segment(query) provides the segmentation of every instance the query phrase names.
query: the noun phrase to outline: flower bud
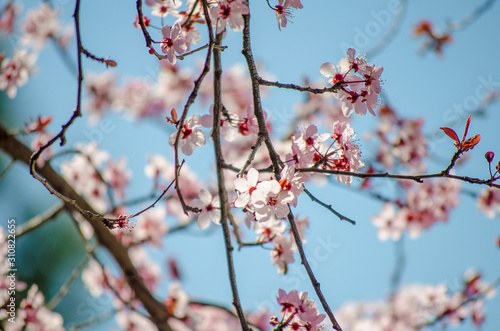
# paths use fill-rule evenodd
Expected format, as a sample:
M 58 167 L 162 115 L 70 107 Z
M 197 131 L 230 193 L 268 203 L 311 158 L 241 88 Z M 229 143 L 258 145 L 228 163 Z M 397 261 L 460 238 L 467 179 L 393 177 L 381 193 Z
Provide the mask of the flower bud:
M 485 153 L 485 157 L 488 162 L 491 163 L 494 157 L 494 152 L 490 151 L 489 151 Z

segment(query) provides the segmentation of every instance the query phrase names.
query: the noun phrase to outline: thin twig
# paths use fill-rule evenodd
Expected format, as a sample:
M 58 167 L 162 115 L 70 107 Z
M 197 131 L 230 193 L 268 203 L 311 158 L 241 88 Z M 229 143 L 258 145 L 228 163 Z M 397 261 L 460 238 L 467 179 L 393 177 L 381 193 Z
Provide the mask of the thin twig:
M 399 9 L 394 19 L 391 27 L 388 33 L 371 49 L 367 53 L 367 57 L 372 58 L 378 55 L 382 50 L 386 49 L 387 45 L 392 41 L 401 29 L 402 23 L 407 10 L 407 0 L 401 0 L 399 3 Z
M 229 205 L 228 196 L 225 185 L 224 175 L 223 160 L 220 131 L 220 120 L 223 107 L 222 102 L 222 77 L 221 50 L 214 47 L 213 52 L 214 78 L 213 76 L 214 98 L 213 117 L 212 138 L 215 152 L 218 190 L 221 212 L 221 222 L 226 250 L 226 256 L 230 281 L 233 298 L 233 306 L 234 306 L 243 331 L 247 331 L 251 330 L 246 321 L 239 297 L 233 258 L 233 247 L 231 241 L 230 231 L 228 223 L 228 215 Z M 203 7 L 210 35 L 212 32 L 212 27 L 208 11 L 209 7 L 207 0 L 203 0 Z M 219 46 L 223 38 L 223 33 L 216 35 L 215 39 L 210 38 L 211 45 Z
M 325 203 L 320 200 L 313 195 L 309 190 L 304 187 L 304 191 L 311 199 L 313 201 L 319 204 L 327 209 L 334 214 L 342 221 L 347 221 L 355 226 L 356 222 L 355 221 L 341 214 L 335 210 L 332 206 Z
M 378 173 L 359 173 L 346 171 L 311 168 L 297 168 L 296 170 L 300 172 L 307 172 L 329 174 L 340 175 L 344 175 L 361 178 L 384 178 L 405 179 L 412 180 L 419 183 L 422 183 L 424 179 L 433 178 L 449 178 L 475 184 L 481 184 L 486 185 L 490 187 L 500 188 L 500 184 L 494 184 L 491 179 L 485 180 L 464 176 L 459 176 L 451 174 L 448 174 L 443 171 L 438 173 L 429 174 L 413 175 L 400 174 Z
M 87 252 L 87 253 L 82 261 L 72 272 L 70 276 L 66 282 L 60 288 L 56 295 L 44 306 L 51 311 L 55 308 L 68 292 L 73 284 L 78 278 L 85 268 L 90 260 L 92 254 L 94 254 L 98 246 L 92 246 L 92 252 Z
M 65 204 L 61 201 L 44 213 L 36 216 L 24 223 L 19 226 L 15 234 L 19 237 L 35 229 L 40 226 L 46 222 L 51 220 L 57 216 L 60 213 L 65 210 Z
M 248 157 L 246 161 L 240 171 L 239 171 L 237 176 L 240 177 L 245 173 L 246 173 L 246 170 L 251 163 L 254 159 L 259 148 L 262 143 L 263 139 L 263 136 L 259 135 L 255 143 L 251 148 L 251 152 Z
M 12 167 L 14 165 L 15 161 L 16 160 L 11 160 L 7 166 L 0 174 L 0 182 L 2 181 L 4 177 Z

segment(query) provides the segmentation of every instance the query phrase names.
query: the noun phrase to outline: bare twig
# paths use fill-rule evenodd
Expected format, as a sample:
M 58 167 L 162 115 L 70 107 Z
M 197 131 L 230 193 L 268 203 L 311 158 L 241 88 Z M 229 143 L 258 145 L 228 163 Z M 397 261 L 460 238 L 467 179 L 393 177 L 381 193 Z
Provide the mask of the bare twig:
M 64 202 L 63 204 L 62 200 L 53 207 L 44 213 L 36 216 L 19 226 L 15 234 L 19 237 L 35 229 L 46 222 L 51 220 L 57 216 L 60 213 L 65 210 Z
M 15 161 L 16 160 L 11 160 L 7 166 L 0 174 L 0 182 L 2 181 L 4 177 L 12 167 L 14 165 Z
M 456 31 L 464 29 L 474 22 L 483 14 L 489 9 L 491 8 L 495 1 L 496 0 L 486 0 L 483 4 L 478 7 L 470 14 L 461 20 L 459 21 L 449 21 L 448 24 L 449 29 L 453 31 Z
M 320 200 L 313 195 L 309 190 L 304 187 L 304 191 L 311 199 L 313 201 L 319 204 L 327 209 L 337 216 L 341 221 L 347 221 L 352 224 L 355 225 L 356 223 L 355 221 L 341 214 L 334 209 L 333 208 L 332 206 L 325 203 Z
M 87 253 L 82 261 L 72 272 L 70 276 L 67 281 L 63 284 L 55 296 L 45 305 L 47 309 L 52 310 L 56 307 L 65 295 L 66 295 L 73 284 L 78 278 L 85 268 L 90 260 L 92 253 L 93 255 L 98 246 L 94 246 L 90 249 L 93 251 Z
M 430 174 L 412 175 L 400 174 L 378 173 L 359 173 L 346 171 L 311 168 L 297 168 L 296 170 L 300 172 L 306 172 L 319 173 L 339 175 L 344 175 L 356 177 L 361 178 L 384 178 L 405 179 L 412 180 L 419 183 L 422 183 L 424 179 L 433 178 L 449 178 L 458 180 L 474 184 L 481 184 L 486 185 L 490 187 L 500 188 L 500 185 L 493 183 L 491 179 L 485 180 L 464 176 L 459 176 L 447 173 L 444 171 L 437 173 Z

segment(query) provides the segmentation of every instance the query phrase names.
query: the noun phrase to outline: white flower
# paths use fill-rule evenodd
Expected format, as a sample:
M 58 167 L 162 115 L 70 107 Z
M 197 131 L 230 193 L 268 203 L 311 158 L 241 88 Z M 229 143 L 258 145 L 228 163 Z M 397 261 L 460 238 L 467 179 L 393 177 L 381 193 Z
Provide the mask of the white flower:
M 212 197 L 211 193 L 205 189 L 201 189 L 198 195 L 198 199 L 192 200 L 191 205 L 202 210 L 198 215 L 198 224 L 201 229 L 207 228 L 210 224 L 210 219 L 216 224 L 220 225 L 220 219 L 221 215 L 220 210 L 220 202 L 218 196 Z
M 200 119 L 200 115 L 196 114 L 187 119 L 181 130 L 178 145 L 181 149 L 184 154 L 188 156 L 192 154 L 196 146 L 201 146 L 205 145 L 206 141 L 205 136 L 202 131 L 196 128 L 200 126 L 201 122 Z M 177 134 L 175 131 L 169 138 L 169 145 L 174 146 Z

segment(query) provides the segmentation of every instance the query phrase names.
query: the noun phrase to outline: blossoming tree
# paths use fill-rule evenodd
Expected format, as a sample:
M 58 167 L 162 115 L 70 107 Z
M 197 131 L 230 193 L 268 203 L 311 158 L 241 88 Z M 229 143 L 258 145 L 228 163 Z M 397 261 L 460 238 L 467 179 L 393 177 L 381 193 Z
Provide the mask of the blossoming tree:
M 88 46 L 81 1 L 74 0 L 71 15 L 63 15 L 67 1 L 8 1 L 0 9 L 0 31 L 12 42 L 9 50 L 0 53 L 0 91 L 10 100 L 30 97 L 21 93 L 36 76 L 46 48 L 52 47 L 58 64 L 69 74 L 75 99 L 71 108 L 55 111 L 41 103 L 34 106 L 36 117 L 23 117 L 24 126 L 0 126 L 0 146 L 5 162 L 1 180 L 19 175 L 10 168 L 19 168 L 43 194 L 54 196 L 55 208 L 18 225 L 15 232 L 0 227 L 1 266 L 0 273 L 0 322 L 6 330 L 49 330 L 103 328 L 102 320 L 112 318 L 122 330 L 419 330 L 437 326 L 471 323 L 478 327 L 487 326 L 486 308 L 500 279 L 486 280 L 481 271 L 463 269 L 463 280 L 450 284 L 402 284 L 405 236 L 418 241 L 444 222 L 461 216 L 453 213 L 462 202 L 480 208 L 474 213 L 492 218 L 500 214 L 500 163 L 495 158 L 495 144 L 478 153 L 478 148 L 492 133 L 473 124 L 483 116 L 499 117 L 489 112 L 499 92 L 489 84 L 474 108 L 458 111 L 454 122 L 442 121 L 433 128 L 447 148 L 447 155 L 431 147 L 438 138 L 425 132 L 423 119 L 409 116 L 388 100 L 392 92 L 383 88 L 385 72 L 395 75 L 390 63 L 371 62 L 369 56 L 386 51 L 402 24 L 407 1 L 400 1 L 372 15 L 380 25 L 390 26 L 368 56 L 345 42 L 341 56 L 315 65 L 317 81 L 286 83 L 274 78 L 273 67 L 265 69 L 254 59 L 255 26 L 263 19 L 270 20 L 279 35 L 287 35 L 293 15 L 298 22 L 310 4 L 299 0 L 261 0 L 264 5 L 242 0 L 139 0 L 125 4 L 133 14 L 126 18 L 132 35 L 119 40 L 125 52 L 131 47 L 156 65 L 148 79 L 132 78 L 121 82 L 117 73 L 123 68 L 122 55 L 107 57 Z M 307 248 L 324 221 L 317 211 L 322 210 L 332 222 L 326 231 L 339 231 L 339 226 L 371 223 L 373 239 L 395 242 L 397 259 L 387 300 L 371 302 L 335 297 L 333 289 L 345 286 L 318 272 L 318 250 Z M 28 238 L 60 213 L 66 215 L 65 221 L 73 224 L 86 251 L 85 257 L 49 299 L 37 285 L 17 278 L 14 292 L 9 286 L 13 265 L 8 257 L 17 237 Z M 215 284 L 225 278 L 231 293 L 222 304 L 218 300 L 197 300 L 203 293 L 191 293 L 184 279 L 202 276 L 212 268 L 205 247 L 192 232 L 206 237 L 214 233 L 224 249 L 226 265 L 222 274 L 209 280 Z M 267 282 L 266 270 L 259 271 L 258 281 L 241 285 L 244 252 L 266 252 L 266 262 L 285 280 L 271 292 L 275 306 L 247 307 L 244 292 L 257 291 Z M 77 279 L 81 279 L 93 299 L 109 295 L 111 310 L 70 326 L 55 310 Z M 492 9 L 493 1 L 487 1 L 460 21 L 451 22 L 443 33 L 426 20 L 415 23 L 414 34 L 425 39 L 423 50 L 432 58 L 443 55 L 455 32 L 466 29 Z M 177 234 L 205 260 L 193 274 L 183 275 L 181 265 L 197 264 L 186 251 L 172 258 L 167 242 Z M 265 106 L 277 91 L 304 98 L 285 114 Z M 346 191 L 375 202 L 370 221 L 358 220 L 361 205 L 342 197 Z M 113 118 L 112 131 L 126 119 L 116 151 L 105 151 L 108 118 Z M 226 55 L 240 49 L 243 66 L 222 65 Z M 136 185 L 129 162 L 139 163 L 147 185 Z M 290 288 L 290 271 L 301 268 L 307 281 Z M 473 154 L 483 171 L 468 176 L 466 166 Z M 499 251 L 500 234 L 498 230 L 488 248 Z M 365 132 L 356 131 L 360 122 L 372 124 Z M 55 99 L 59 92 L 51 89 L 41 95 Z M 74 140 L 78 126 L 88 139 Z M 282 59 L 289 71 L 301 65 Z M 73 22 L 74 29 L 62 29 L 63 21 Z M 367 23 L 364 35 L 375 38 Z M 161 139 L 151 138 L 159 126 Z M 86 69 L 93 65 L 100 73 Z M 406 98 L 426 98 L 409 94 Z M 361 142 L 372 147 L 367 152 Z M 439 71 L 428 75 L 439 78 Z

